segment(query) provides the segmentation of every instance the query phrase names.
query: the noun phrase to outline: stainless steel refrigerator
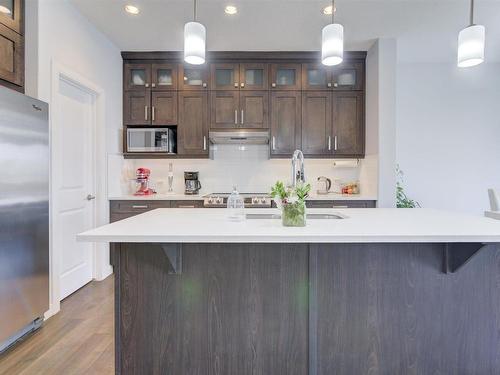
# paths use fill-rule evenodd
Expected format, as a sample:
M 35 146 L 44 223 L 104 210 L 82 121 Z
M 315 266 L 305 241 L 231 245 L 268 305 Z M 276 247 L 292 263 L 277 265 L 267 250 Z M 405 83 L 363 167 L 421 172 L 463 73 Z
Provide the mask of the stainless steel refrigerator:
M 22 336 L 39 326 L 49 306 L 49 148 L 48 104 L 6 88 L 0 87 L 0 353 Z

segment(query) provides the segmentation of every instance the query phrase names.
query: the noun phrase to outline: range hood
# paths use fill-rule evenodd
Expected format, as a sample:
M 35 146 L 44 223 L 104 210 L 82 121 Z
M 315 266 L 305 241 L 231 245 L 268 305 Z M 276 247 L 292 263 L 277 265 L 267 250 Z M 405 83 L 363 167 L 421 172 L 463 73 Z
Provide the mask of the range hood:
M 269 144 L 269 131 L 265 130 L 249 130 L 229 129 L 225 130 L 209 131 L 209 137 L 210 141 L 214 144 Z

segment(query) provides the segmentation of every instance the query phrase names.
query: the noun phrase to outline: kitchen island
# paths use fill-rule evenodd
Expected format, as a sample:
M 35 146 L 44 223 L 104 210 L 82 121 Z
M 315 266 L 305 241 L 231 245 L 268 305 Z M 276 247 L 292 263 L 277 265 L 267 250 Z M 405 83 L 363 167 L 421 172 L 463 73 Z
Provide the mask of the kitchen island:
M 115 260 L 116 374 L 171 374 L 180 375 L 311 374 L 495 374 L 500 367 L 500 248 L 500 222 L 491 219 L 424 209 L 313 209 L 309 213 L 337 215 L 345 219 L 310 219 L 306 228 L 284 228 L 278 219 L 264 218 L 235 222 L 227 221 L 225 210 L 187 209 L 158 209 L 78 235 L 80 241 L 102 241 L 114 243 L 118 250 Z M 277 210 L 258 209 L 259 214 L 277 214 Z

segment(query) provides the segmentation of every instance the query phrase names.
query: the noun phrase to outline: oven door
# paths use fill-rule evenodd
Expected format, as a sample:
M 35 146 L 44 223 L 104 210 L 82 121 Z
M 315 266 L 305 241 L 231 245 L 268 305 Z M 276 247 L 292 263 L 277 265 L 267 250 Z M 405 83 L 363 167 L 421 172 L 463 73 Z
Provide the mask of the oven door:
M 173 140 L 172 135 L 173 131 L 167 128 L 127 128 L 127 152 L 148 152 L 171 153 L 174 151 L 172 145 L 170 144 Z

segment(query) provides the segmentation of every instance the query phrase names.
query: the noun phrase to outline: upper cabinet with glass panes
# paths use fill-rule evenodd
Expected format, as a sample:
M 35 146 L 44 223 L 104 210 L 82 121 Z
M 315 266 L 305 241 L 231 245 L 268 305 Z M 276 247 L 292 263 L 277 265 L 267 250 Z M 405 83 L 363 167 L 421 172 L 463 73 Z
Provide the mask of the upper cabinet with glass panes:
M 177 79 L 178 77 L 176 64 L 141 64 L 132 63 L 124 65 L 125 73 L 125 90 L 138 90 L 151 89 L 154 91 L 177 90 Z
M 364 65 L 363 63 L 353 62 L 345 62 L 332 68 L 332 85 L 334 90 L 364 90 L 364 75 L 365 77 Z
M 243 63 L 239 64 L 223 63 L 215 63 L 211 65 L 211 89 L 216 90 L 267 90 L 269 86 L 268 81 L 268 64 L 262 63 Z
M 196 65 L 186 65 L 180 64 L 178 67 L 179 76 L 178 85 L 178 90 L 208 90 L 208 70 L 206 65 L 194 66 Z
M 22 6 L 22 0 L 0 0 L 0 23 L 6 26 L 19 34 L 22 34 L 22 19 L 23 15 Z
M 271 83 L 270 85 L 272 90 L 300 90 L 302 87 L 301 64 L 283 63 L 285 64 L 271 64 L 271 74 L 270 79 Z

